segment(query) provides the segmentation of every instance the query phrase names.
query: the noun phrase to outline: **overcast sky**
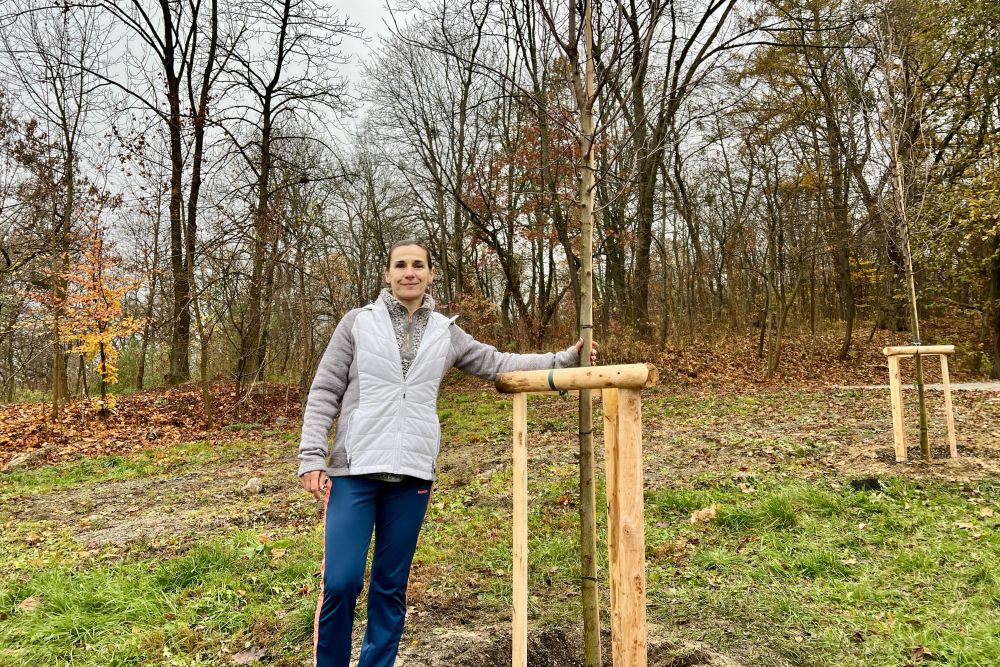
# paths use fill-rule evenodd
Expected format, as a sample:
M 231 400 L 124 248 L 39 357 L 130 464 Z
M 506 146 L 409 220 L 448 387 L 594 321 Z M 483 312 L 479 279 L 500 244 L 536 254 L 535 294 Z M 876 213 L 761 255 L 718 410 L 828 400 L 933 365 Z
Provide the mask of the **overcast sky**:
M 352 61 L 349 66 L 347 74 L 352 81 L 356 81 L 360 73 L 360 63 L 367 55 L 369 48 L 377 45 L 378 36 L 386 34 L 387 30 L 385 20 L 389 17 L 384 0 L 328 0 L 333 8 L 348 17 L 364 29 L 365 41 L 354 39 L 345 40 L 343 47 L 344 55 L 349 55 Z

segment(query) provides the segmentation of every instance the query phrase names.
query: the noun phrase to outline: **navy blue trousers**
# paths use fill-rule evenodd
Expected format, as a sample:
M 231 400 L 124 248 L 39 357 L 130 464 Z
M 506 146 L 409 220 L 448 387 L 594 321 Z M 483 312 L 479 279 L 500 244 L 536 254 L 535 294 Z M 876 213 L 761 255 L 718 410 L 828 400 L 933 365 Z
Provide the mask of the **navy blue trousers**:
M 430 498 L 432 482 L 408 477 L 400 482 L 389 482 L 361 477 L 332 477 L 328 486 L 326 499 L 323 577 L 315 624 L 315 667 L 349 667 L 355 606 L 363 587 L 366 559 L 373 531 L 375 540 L 368 595 L 367 624 L 358 667 L 391 667 L 394 663 L 405 620 L 407 581 L 420 530 Z

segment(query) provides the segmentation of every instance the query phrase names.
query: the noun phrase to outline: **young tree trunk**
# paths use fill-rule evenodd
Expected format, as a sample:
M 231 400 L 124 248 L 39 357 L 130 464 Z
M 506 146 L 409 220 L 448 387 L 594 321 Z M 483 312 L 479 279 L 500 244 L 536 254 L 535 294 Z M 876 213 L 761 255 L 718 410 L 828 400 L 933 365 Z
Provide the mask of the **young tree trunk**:
M 103 342 L 99 344 L 99 379 L 101 406 L 98 411 L 99 419 L 106 420 L 111 411 L 108 402 L 108 384 L 107 380 L 108 372 L 106 348 Z
M 579 174 L 578 209 L 581 234 L 580 298 L 579 305 L 580 338 L 584 341 L 580 356 L 580 366 L 589 366 L 593 332 L 593 269 L 594 183 L 594 81 L 592 45 L 592 0 L 586 0 L 583 21 L 586 68 L 583 81 L 580 72 L 578 53 L 573 59 L 573 80 L 579 114 L 580 129 L 578 167 Z M 579 398 L 581 557 L 581 583 L 584 629 L 584 662 L 587 667 L 601 667 L 599 600 L 597 582 L 596 489 L 591 390 L 581 390 Z M 569 4 L 569 39 L 576 40 L 576 3 L 572 0 Z

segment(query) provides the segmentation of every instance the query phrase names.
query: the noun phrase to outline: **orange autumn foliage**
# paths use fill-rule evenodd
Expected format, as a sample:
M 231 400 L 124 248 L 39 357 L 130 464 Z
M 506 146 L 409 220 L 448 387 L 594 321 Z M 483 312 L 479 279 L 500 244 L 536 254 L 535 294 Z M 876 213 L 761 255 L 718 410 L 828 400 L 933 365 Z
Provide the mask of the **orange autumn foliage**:
M 76 265 L 66 274 L 67 292 L 61 307 L 64 325 L 60 333 L 63 342 L 70 344 L 72 352 L 83 355 L 89 363 L 93 363 L 100 376 L 102 393 L 97 409 L 103 413 L 113 408 L 113 398 L 108 398 L 106 387 L 117 383 L 119 350 L 116 344 L 139 331 L 142 325 L 141 319 L 123 315 L 123 302 L 126 295 L 139 287 L 142 281 L 123 275 L 117 270 L 121 263 L 120 258 L 110 253 L 103 226 L 95 222 L 91 228 L 86 244 Z

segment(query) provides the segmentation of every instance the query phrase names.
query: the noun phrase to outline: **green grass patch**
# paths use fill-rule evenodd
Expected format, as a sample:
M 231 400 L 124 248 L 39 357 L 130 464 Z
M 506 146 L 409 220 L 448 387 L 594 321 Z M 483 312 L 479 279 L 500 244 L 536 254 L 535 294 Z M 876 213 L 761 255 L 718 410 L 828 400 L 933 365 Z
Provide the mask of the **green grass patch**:
M 197 543 L 186 554 L 167 560 L 140 560 L 110 565 L 93 562 L 84 567 L 66 568 L 57 563 L 36 568 L 30 575 L 0 579 L 0 665 L 69 665 L 92 666 L 225 664 L 225 656 L 248 645 L 265 648 L 269 656 L 302 659 L 315 607 L 315 588 L 321 542 L 318 530 L 264 543 L 256 533 L 244 531 Z
M 979 513 L 982 508 L 1000 506 L 1000 490 L 993 484 L 965 487 L 941 483 L 918 484 L 893 479 L 879 491 L 854 491 L 848 484 L 771 479 L 761 481 L 750 495 L 728 483 L 697 492 L 666 488 L 648 495 L 651 518 L 659 519 L 647 533 L 650 556 L 648 563 L 652 617 L 664 623 L 694 624 L 711 645 L 726 646 L 752 664 L 768 664 L 767 655 L 777 655 L 796 665 L 906 665 L 911 647 L 922 646 L 950 665 L 1000 665 L 1000 620 L 997 585 L 1000 580 L 1000 541 L 996 534 L 996 519 Z M 716 516 L 707 522 L 691 524 L 690 512 L 715 504 Z M 744 628 L 753 643 L 734 642 L 732 628 Z
M 247 423 L 237 422 L 235 423 L 228 424 L 222 427 L 222 431 L 230 431 L 245 432 L 258 431 L 264 428 L 262 424 L 258 423 Z

